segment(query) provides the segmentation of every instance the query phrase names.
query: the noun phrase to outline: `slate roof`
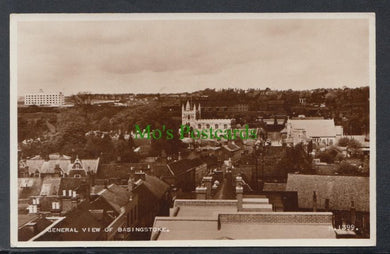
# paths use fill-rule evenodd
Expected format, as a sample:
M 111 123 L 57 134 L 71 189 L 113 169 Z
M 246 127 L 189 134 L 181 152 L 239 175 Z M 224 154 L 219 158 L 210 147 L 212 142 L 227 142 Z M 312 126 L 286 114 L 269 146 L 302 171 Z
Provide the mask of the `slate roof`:
M 335 137 L 336 135 L 336 130 L 335 126 L 334 121 L 333 119 L 302 119 L 300 120 L 288 120 L 289 123 L 291 123 L 293 129 L 302 129 L 306 130 L 306 135 L 309 137 Z
M 145 181 L 143 181 L 143 183 L 147 188 L 157 199 L 161 199 L 165 193 L 169 190 L 170 186 L 161 180 L 156 177 L 145 174 Z
M 107 187 L 108 188 L 103 190 L 99 193 L 101 197 L 102 197 L 113 207 L 116 212 L 120 213 L 121 209 L 121 207 L 125 206 L 129 201 L 130 197 L 130 193 L 124 188 L 120 186 L 113 184 L 112 184 Z
M 286 191 L 286 183 L 264 183 L 263 191 L 265 192 L 269 191 L 267 192 L 282 192 Z
M 36 224 L 36 230 L 35 232 L 27 225 L 22 226 L 18 231 L 18 240 L 21 241 L 27 241 L 52 224 L 52 221 L 49 220 L 45 218 L 39 218 L 31 222 L 32 223 Z
M 65 158 L 55 159 L 51 159 L 47 161 L 44 160 L 39 157 L 35 158 L 29 159 L 26 160 L 26 164 L 29 168 L 29 174 L 33 174 L 37 171 L 41 173 L 55 173 L 54 169 L 55 169 L 56 165 L 60 165 L 58 166 L 64 171 L 62 172 L 68 173 L 71 169 L 73 164 L 71 160 L 64 157 Z M 92 171 L 96 174 L 98 169 L 100 158 L 96 158 L 98 159 L 86 159 L 80 160 L 82 164 L 84 169 L 88 172 L 88 171 Z
M 167 165 L 165 164 L 160 164 L 158 165 L 153 165 L 152 169 L 153 175 L 160 178 L 161 177 L 172 176 L 172 174 L 169 169 Z
M 68 191 L 69 190 L 78 190 L 82 184 L 83 182 L 83 181 L 87 183 L 87 178 L 77 178 L 63 177 L 65 178 L 61 178 L 61 180 L 59 190 L 59 194 L 62 195 L 62 191 L 64 190 Z
M 44 178 L 41 188 L 40 195 L 43 196 L 43 195 L 47 196 L 51 196 L 58 195 L 61 179 L 60 177 L 46 177 L 48 178 Z
M 31 196 L 39 196 L 40 192 L 41 192 L 42 180 L 41 178 L 37 177 L 35 178 L 18 178 L 18 198 L 21 199 L 29 198 Z
M 151 166 L 151 170 L 154 167 L 152 163 L 114 163 L 110 164 L 101 164 L 98 172 L 97 175 L 98 178 L 128 178 L 130 174 L 132 167 L 134 171 L 138 171 L 143 170 L 143 171 L 147 170 L 149 164 Z
M 96 214 L 93 210 L 90 210 L 89 204 L 82 203 L 75 209 L 74 209 L 68 213 L 65 219 L 64 219 L 54 226 L 56 228 L 74 228 L 78 230 L 78 232 L 56 233 L 58 232 L 46 232 L 37 238 L 35 241 L 85 241 L 100 240 L 104 240 L 105 233 L 103 229 L 109 225 L 112 219 L 106 215 L 98 216 Z M 101 228 L 100 232 L 83 232 L 82 228 Z
M 298 208 L 312 209 L 313 205 L 313 191 L 316 191 L 317 197 L 317 209 L 325 209 L 325 200 L 329 198 L 329 206 L 330 210 L 350 210 L 351 201 L 353 201 L 357 211 L 369 212 L 369 177 L 346 176 L 332 175 L 312 175 L 292 174 L 288 174 L 286 191 L 297 191 L 298 199 Z
M 201 159 L 197 158 L 193 159 L 184 159 L 173 162 L 168 164 L 168 166 L 171 172 L 176 176 L 178 176 L 184 174 L 188 171 L 199 166 L 203 164 L 205 164 Z

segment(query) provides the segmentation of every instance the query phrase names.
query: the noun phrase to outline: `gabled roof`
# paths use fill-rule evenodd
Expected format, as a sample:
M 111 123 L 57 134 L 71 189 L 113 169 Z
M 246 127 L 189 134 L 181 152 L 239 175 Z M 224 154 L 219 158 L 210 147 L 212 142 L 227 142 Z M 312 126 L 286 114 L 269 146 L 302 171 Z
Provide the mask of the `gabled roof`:
M 296 191 L 298 196 L 298 204 L 299 208 L 304 208 L 311 209 L 313 206 L 313 191 L 316 191 L 317 199 L 317 206 L 320 210 L 325 208 L 325 200 L 329 198 L 329 208 L 332 210 L 350 210 L 351 205 L 351 201 L 354 201 L 354 205 L 357 211 L 369 212 L 369 177 L 346 176 L 330 175 L 312 175 L 292 174 L 288 174 L 288 178 L 287 182 L 286 191 Z
M 32 221 L 26 224 L 35 224 L 35 228 L 36 232 L 33 231 L 29 226 L 30 225 L 25 225 L 18 229 L 18 241 L 27 241 L 49 226 L 49 225 L 53 223 L 49 220 L 45 218 L 39 218 L 37 219 Z
M 335 126 L 334 121 L 333 119 L 311 119 L 291 120 L 291 119 L 287 121 L 291 124 L 293 129 L 303 129 L 306 131 L 306 135 L 309 137 L 335 137 L 336 135 L 336 130 Z
M 61 178 L 59 192 L 61 195 L 63 190 L 69 191 L 67 190 L 78 190 L 83 183 L 83 182 L 87 183 L 87 179 L 85 178 L 77 178 L 63 177 L 65 178 Z
M 18 198 L 21 199 L 29 198 L 31 196 L 39 196 L 40 192 L 41 192 L 42 180 L 40 177 L 35 177 L 37 178 L 18 178 Z
M 143 183 L 145 186 L 157 199 L 161 199 L 165 193 L 169 190 L 170 186 L 161 180 L 156 177 L 145 174 L 145 181 L 143 181 Z
M 240 150 L 240 147 L 237 145 L 233 143 L 228 143 L 227 145 L 223 145 L 223 149 L 224 147 L 227 151 L 231 152 L 234 152 Z
M 26 160 L 26 164 L 29 168 L 29 174 L 33 174 L 37 171 L 40 173 L 55 173 L 55 169 L 57 165 L 63 172 L 68 174 L 71 169 L 73 164 L 71 160 L 66 157 L 63 156 L 58 159 L 51 159 L 47 161 L 44 160 L 39 157 L 34 158 Z M 81 163 L 85 171 L 93 171 L 96 175 L 99 164 L 100 158 L 95 159 L 85 159 L 79 160 Z M 52 158 L 57 158 L 56 156 Z
M 58 195 L 61 179 L 60 177 L 48 177 L 44 179 L 42 184 L 41 189 L 40 195 L 43 196 L 53 196 Z
M 201 159 L 197 158 L 193 159 L 184 159 L 173 162 L 168 164 L 168 166 L 172 173 L 176 176 L 182 175 L 183 174 L 190 170 L 203 164 L 205 164 Z
M 103 229 L 108 226 L 113 219 L 105 214 L 98 216 L 90 209 L 89 204 L 82 203 L 76 208 L 69 212 L 64 219 L 54 226 L 57 228 L 68 228 L 77 229 L 78 232 L 56 233 L 58 232 L 46 232 L 37 238 L 36 241 L 73 241 L 104 240 L 105 233 Z M 84 232 L 81 228 L 101 228 L 100 232 Z
M 106 189 L 103 190 L 98 194 L 102 197 L 113 207 L 116 212 L 120 213 L 121 211 L 121 207 L 125 206 L 129 201 L 130 197 L 130 193 L 124 188 L 120 186 L 114 184 L 110 184 Z
M 91 172 L 91 171 L 96 174 L 97 172 L 100 160 L 100 158 L 96 158 L 98 159 L 82 159 L 81 161 L 83 165 L 84 170 L 88 171 L 86 172 Z

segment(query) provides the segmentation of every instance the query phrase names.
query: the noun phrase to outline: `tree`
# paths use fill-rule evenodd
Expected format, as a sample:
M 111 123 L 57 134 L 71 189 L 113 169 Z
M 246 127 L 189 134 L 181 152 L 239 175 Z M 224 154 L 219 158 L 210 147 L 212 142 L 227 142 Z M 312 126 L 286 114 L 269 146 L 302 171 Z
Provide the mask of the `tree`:
M 102 131 L 110 131 L 111 129 L 111 124 L 109 118 L 105 117 L 99 122 L 99 130 Z
M 342 137 L 344 138 L 340 138 L 338 142 L 338 146 L 346 147 L 348 144 L 350 139 L 347 137 Z
M 355 166 L 345 161 L 342 161 L 339 165 L 338 170 L 339 174 L 346 175 L 357 175 L 358 173 L 358 167 Z
M 306 152 L 302 143 L 300 143 L 293 147 L 286 147 L 286 150 L 280 161 L 276 164 L 277 169 L 281 171 L 281 172 L 285 172 L 286 174 L 290 172 L 295 172 L 297 171 L 306 174 L 310 174 L 314 173 L 314 171 L 312 167 L 312 159 L 310 155 Z

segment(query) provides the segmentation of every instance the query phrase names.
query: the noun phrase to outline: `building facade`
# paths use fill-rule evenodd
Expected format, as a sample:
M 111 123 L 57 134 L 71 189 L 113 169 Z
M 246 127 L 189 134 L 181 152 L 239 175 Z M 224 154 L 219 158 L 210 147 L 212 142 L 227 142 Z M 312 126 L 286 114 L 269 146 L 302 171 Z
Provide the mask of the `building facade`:
M 187 101 L 186 105 L 182 104 L 182 125 L 188 125 L 194 129 L 202 130 L 203 129 L 211 129 L 209 128 L 225 130 L 230 129 L 231 129 L 232 121 L 232 119 L 202 119 L 201 116 L 201 108 L 200 103 L 197 108 L 196 105 L 191 105 L 189 101 Z
M 39 93 L 27 94 L 25 95 L 24 104 L 26 105 L 47 106 L 59 106 L 64 105 L 65 101 L 65 98 L 62 92 L 56 93 L 45 93 L 41 90 Z

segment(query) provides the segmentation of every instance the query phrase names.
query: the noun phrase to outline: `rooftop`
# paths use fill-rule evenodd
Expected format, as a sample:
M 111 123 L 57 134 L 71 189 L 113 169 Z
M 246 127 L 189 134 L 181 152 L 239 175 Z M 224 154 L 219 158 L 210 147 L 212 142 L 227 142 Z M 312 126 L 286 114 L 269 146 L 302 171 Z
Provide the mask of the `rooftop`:
M 351 205 L 351 201 L 354 201 L 354 205 L 357 211 L 369 212 L 369 178 L 366 177 L 331 175 L 314 175 L 292 174 L 288 174 L 288 178 L 287 182 L 286 191 L 297 191 L 298 197 L 298 204 L 299 208 L 304 208 L 311 209 L 313 206 L 313 191 L 316 191 L 317 199 L 317 205 L 318 209 L 325 209 L 325 200 L 329 198 L 329 208 L 332 210 L 350 210 Z
M 335 137 L 336 135 L 336 130 L 335 126 L 334 121 L 333 119 L 307 119 L 303 118 L 303 119 L 298 120 L 292 119 L 294 120 L 288 120 L 289 123 L 291 123 L 293 129 L 302 129 L 306 130 L 306 133 L 308 137 Z

